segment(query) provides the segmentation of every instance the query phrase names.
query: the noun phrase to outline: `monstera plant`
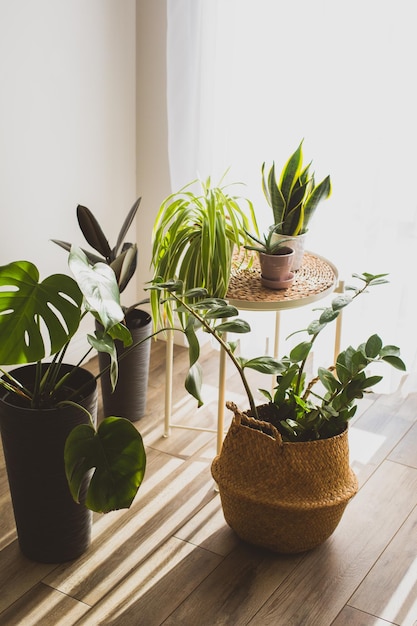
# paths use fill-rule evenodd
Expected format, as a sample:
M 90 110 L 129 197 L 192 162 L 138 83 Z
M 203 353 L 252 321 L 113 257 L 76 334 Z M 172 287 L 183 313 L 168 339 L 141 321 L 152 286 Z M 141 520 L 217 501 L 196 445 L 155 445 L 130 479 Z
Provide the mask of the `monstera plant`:
M 16 405 L 32 412 L 34 424 L 38 416 L 54 409 L 63 409 L 69 405 L 78 405 L 85 395 L 87 386 L 74 387 L 73 381 L 79 365 L 63 368 L 64 360 L 69 345 L 85 315 L 93 315 L 100 323 L 103 329 L 100 333 L 86 335 L 90 346 L 84 358 L 95 348 L 111 355 L 110 369 L 113 386 L 117 383 L 118 365 L 114 342 L 117 338 L 127 345 L 131 342 L 130 332 L 121 322 L 124 318 L 115 274 L 109 266 L 101 262 L 91 265 L 80 249 L 72 248 L 69 258 L 69 266 L 75 277 L 56 273 L 40 281 L 38 268 L 30 261 L 16 261 L 0 267 L 0 362 L 3 366 L 0 385 L 9 406 Z M 77 426 L 71 433 L 66 443 L 65 458 L 67 476 L 74 499 L 78 498 L 81 481 L 84 475 L 95 467 L 85 504 L 97 512 L 130 506 L 143 477 L 145 465 L 145 455 L 141 436 L 128 420 L 109 416 L 97 428 L 91 415 L 85 425 Z M 30 382 L 22 383 L 13 371 L 5 371 L 4 366 L 23 365 L 31 368 Z

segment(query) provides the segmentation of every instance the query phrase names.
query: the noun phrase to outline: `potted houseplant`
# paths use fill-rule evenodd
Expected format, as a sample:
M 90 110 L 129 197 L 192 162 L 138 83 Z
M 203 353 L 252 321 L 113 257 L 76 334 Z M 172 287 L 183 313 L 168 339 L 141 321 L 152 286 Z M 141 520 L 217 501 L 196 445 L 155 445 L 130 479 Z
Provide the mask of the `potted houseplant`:
M 304 252 L 304 242 L 310 221 L 319 203 L 331 195 L 331 183 L 330 176 L 326 176 L 320 183 L 316 185 L 314 175 L 310 170 L 311 164 L 304 166 L 303 161 L 302 140 L 298 147 L 285 164 L 277 181 L 275 169 L 275 163 L 273 163 L 267 176 L 265 170 L 265 162 L 262 166 L 262 186 L 265 197 L 273 212 L 273 227 L 275 231 L 275 239 L 287 237 L 294 238 L 288 244 L 295 249 L 295 256 L 292 270 L 297 271 L 301 266 Z
M 105 415 L 122 415 L 133 421 L 139 420 L 145 414 L 149 372 L 150 350 L 150 341 L 142 341 L 149 337 L 152 331 L 152 321 L 150 313 L 137 307 L 148 300 L 143 300 L 129 306 L 122 306 L 124 313 L 124 323 L 132 335 L 133 347 L 125 347 L 121 341 L 115 340 L 119 364 L 119 375 L 116 387 L 113 390 L 108 370 L 101 378 L 103 408 Z M 80 228 L 87 242 L 96 252 L 83 250 L 91 264 L 99 262 L 106 263 L 114 270 L 120 293 L 123 293 L 134 274 L 137 266 L 137 244 L 124 241 L 140 204 L 142 198 L 138 198 L 129 211 L 123 223 L 114 246 L 112 248 L 98 221 L 90 209 L 82 205 L 77 206 L 77 217 Z M 100 369 L 105 370 L 109 362 L 109 355 L 104 351 L 98 351 Z M 67 251 L 71 250 L 71 244 L 65 241 L 52 240 Z
M 350 287 L 346 293 L 337 296 L 306 329 L 307 338 L 294 347 L 288 355 L 278 360 L 265 356 L 247 360 L 236 355 L 236 343 L 228 341 L 224 334 L 250 332 L 249 324 L 236 317 L 239 311 L 224 300 L 207 297 L 204 291 L 198 290 L 183 294 L 183 286 L 180 281 L 152 285 L 151 289 L 162 290 L 180 309 L 189 312 L 184 330 L 189 342 L 190 368 L 185 385 L 201 406 L 201 370 L 198 363 L 199 345 L 195 331 L 200 326 L 217 340 L 237 370 L 247 395 L 249 408 L 244 412 L 229 402 L 234 417 L 221 452 L 212 462 L 212 473 L 218 485 L 226 521 L 243 540 L 280 552 L 295 553 L 311 549 L 326 540 L 335 529 L 349 500 L 357 492 L 357 481 L 349 465 L 347 424 L 355 413 L 357 401 L 383 377 L 366 373 L 369 363 L 385 362 L 401 370 L 406 369 L 397 347 L 383 344 L 378 335 L 374 334 L 356 348 L 350 346 L 338 354 L 335 365 L 328 368 L 319 367 L 316 377 L 307 383 L 305 371 L 306 362 L 319 335 L 340 313 L 344 308 L 370 288 L 386 282 L 385 275 L 355 275 L 361 285 Z M 273 393 L 262 391 L 268 402 L 258 407 L 246 376 L 248 368 L 276 376 L 276 386 Z
M 92 314 L 102 323 L 103 331 L 99 336 L 87 336 L 91 346 L 111 353 L 111 375 L 114 385 L 117 379 L 117 357 L 113 342 L 117 338 L 128 344 L 131 340 L 130 333 L 121 323 L 124 315 L 120 305 L 118 288 L 113 270 L 101 262 L 91 266 L 81 249 L 72 248 L 68 262 L 75 277 L 55 273 L 40 282 L 37 267 L 28 261 L 16 261 L 0 267 L 0 363 L 4 366 L 22 366 L 9 371 L 1 370 L 0 427 L 19 541 L 23 553 L 31 559 L 47 562 L 59 562 L 75 558 L 87 548 L 90 541 L 91 511 L 105 512 L 116 509 L 129 507 L 143 479 L 146 459 L 141 436 L 128 419 L 109 416 L 96 427 L 97 395 L 95 377 L 78 365 L 65 364 L 65 352 L 84 315 Z
M 266 235 L 263 235 L 263 240 L 256 236 L 250 233 L 246 233 L 253 243 L 244 245 L 245 249 L 257 251 L 261 270 L 261 281 L 262 285 L 270 289 L 286 289 L 292 285 L 294 278 L 294 272 L 291 271 L 294 257 L 294 249 L 285 244 L 287 239 L 278 240 L 274 240 L 275 228 L 271 228 Z
M 229 285 L 234 249 L 239 248 L 249 241 L 247 231 L 253 229 L 257 235 L 258 231 L 252 204 L 249 200 L 231 194 L 221 182 L 213 187 L 209 178 L 204 181 L 194 181 L 166 198 L 160 206 L 153 229 L 152 266 L 154 278 L 166 281 L 177 276 L 183 283 L 186 290 L 196 287 L 203 287 L 215 297 L 225 297 Z M 155 324 L 160 319 L 161 311 L 159 304 L 160 293 L 152 290 L 151 297 L 152 311 Z M 163 311 L 173 326 L 171 303 L 167 301 Z M 243 208 L 242 203 L 246 204 L 248 215 Z M 195 184 L 199 184 L 199 189 L 195 189 Z

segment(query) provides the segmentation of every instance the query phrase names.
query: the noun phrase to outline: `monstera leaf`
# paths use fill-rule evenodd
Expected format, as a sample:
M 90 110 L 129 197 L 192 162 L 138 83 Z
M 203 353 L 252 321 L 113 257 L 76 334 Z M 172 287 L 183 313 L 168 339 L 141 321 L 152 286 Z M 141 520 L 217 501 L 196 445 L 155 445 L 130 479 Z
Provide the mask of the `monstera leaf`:
M 125 418 L 109 417 L 102 421 L 97 430 L 91 425 L 80 425 L 73 429 L 66 441 L 64 456 L 66 474 L 71 493 L 75 501 L 78 501 L 80 489 L 84 477 L 92 468 L 94 471 L 89 486 L 85 505 L 94 511 L 103 513 L 123 508 L 129 508 L 144 477 L 146 462 L 146 456 L 141 436 L 131 422 Z
M 58 352 L 71 338 L 79 326 L 83 296 L 75 280 L 68 276 L 55 273 L 39 283 L 39 272 L 35 265 L 27 261 L 17 261 L 0 267 L 0 364 L 5 365 L 24 364 L 42 360 L 46 356 Z M 46 328 L 49 338 L 49 346 L 42 334 L 42 328 Z

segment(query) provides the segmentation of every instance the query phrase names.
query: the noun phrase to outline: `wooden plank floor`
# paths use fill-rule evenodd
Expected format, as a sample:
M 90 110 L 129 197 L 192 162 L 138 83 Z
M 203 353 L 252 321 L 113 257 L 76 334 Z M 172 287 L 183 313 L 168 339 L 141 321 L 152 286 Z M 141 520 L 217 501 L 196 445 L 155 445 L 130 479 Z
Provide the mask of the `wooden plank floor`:
M 417 625 L 417 394 L 370 395 L 362 404 L 350 431 L 351 461 L 360 482 L 360 491 L 348 506 L 338 529 L 326 543 L 307 554 L 283 557 L 241 543 L 225 523 L 209 467 L 215 454 L 216 437 L 210 433 L 175 429 L 169 438 L 163 438 L 165 343 L 154 342 L 152 349 L 147 415 L 137 423 L 147 445 L 148 463 L 145 481 L 131 509 L 95 517 L 91 549 L 77 561 L 61 565 L 37 564 L 23 557 L 18 548 L 2 453 L 0 457 L 0 626 L 114 625 L 127 626 L 185 626 L 242 625 L 350 626 Z M 176 346 L 173 400 L 175 422 L 215 428 L 218 354 L 208 347 L 204 351 L 206 405 L 198 410 L 182 389 L 188 356 L 184 349 Z M 228 398 L 245 407 L 239 380 L 227 371 Z

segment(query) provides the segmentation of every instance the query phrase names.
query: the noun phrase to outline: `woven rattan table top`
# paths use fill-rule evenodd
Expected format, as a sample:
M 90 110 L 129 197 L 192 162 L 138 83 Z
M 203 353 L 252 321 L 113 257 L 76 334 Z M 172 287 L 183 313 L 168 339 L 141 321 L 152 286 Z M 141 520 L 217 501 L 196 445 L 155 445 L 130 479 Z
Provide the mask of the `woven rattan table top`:
M 329 294 L 335 289 L 338 277 L 337 269 L 331 262 L 324 258 L 306 250 L 301 268 L 296 272 L 293 284 L 287 289 L 274 291 L 266 288 L 261 285 L 259 261 L 255 255 L 252 266 L 240 265 L 236 256 L 228 291 L 227 298 L 230 303 L 240 309 L 247 310 L 277 311 L 283 309 L 296 308 L 323 298 Z

